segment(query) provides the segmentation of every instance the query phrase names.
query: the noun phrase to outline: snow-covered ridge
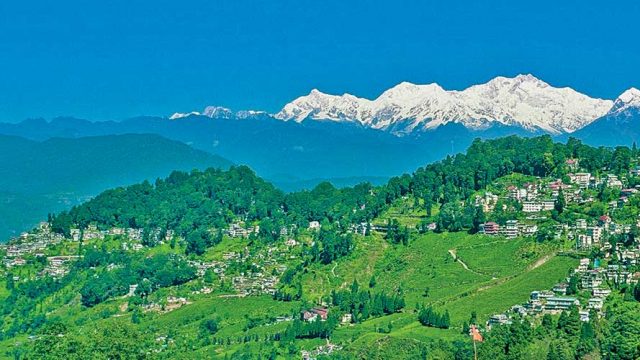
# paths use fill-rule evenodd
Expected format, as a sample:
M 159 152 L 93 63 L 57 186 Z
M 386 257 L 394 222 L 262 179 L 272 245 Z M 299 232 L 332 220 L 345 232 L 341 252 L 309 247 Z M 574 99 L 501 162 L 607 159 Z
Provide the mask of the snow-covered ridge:
M 174 120 L 187 117 L 190 116 L 197 116 L 202 115 L 198 112 L 194 111 L 186 113 L 181 113 L 177 112 L 170 116 L 169 119 Z
M 609 112 L 609 114 L 619 114 L 624 112 L 632 108 L 640 109 L 640 91 L 636 88 L 632 87 L 624 92 L 615 100 L 612 108 Z
M 305 96 L 300 97 L 288 104 L 274 116 L 280 120 L 301 122 L 306 119 L 345 121 L 357 122 L 368 127 L 390 131 L 398 135 L 402 135 L 415 131 L 432 129 L 451 122 L 460 123 L 469 128 L 476 129 L 485 129 L 496 123 L 513 126 L 519 126 L 532 131 L 543 131 L 554 134 L 570 133 L 587 125 L 612 109 L 613 101 L 591 98 L 570 88 L 555 88 L 531 75 L 519 75 L 513 78 L 497 77 L 484 84 L 475 85 L 461 91 L 447 91 L 437 84 L 420 85 L 404 82 L 384 92 L 377 98 L 373 100 L 366 99 L 347 94 L 341 96 L 325 94 L 315 89 Z
M 185 118 L 191 116 L 206 116 L 212 118 L 218 118 L 229 119 L 234 118 L 241 119 L 252 118 L 261 116 L 265 116 L 268 114 L 263 111 L 247 110 L 243 110 L 235 112 L 227 108 L 218 106 L 207 106 L 203 112 L 192 111 L 187 113 L 181 113 L 177 112 L 170 116 L 169 119 L 174 120 Z

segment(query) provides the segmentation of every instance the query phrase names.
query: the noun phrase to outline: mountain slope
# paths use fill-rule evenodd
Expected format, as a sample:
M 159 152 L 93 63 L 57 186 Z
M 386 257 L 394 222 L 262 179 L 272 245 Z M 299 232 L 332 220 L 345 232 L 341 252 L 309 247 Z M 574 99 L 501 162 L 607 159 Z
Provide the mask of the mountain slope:
M 618 97 L 615 101 L 610 111 L 604 116 L 572 134 L 574 137 L 578 138 L 591 145 L 613 146 L 624 145 L 629 145 L 640 140 L 640 90 L 634 88 L 630 88 Z
M 151 180 L 163 176 L 176 169 L 189 170 L 196 168 L 216 167 L 227 168 L 232 164 L 223 158 L 194 149 L 182 143 L 173 141 L 154 135 L 112 135 L 107 136 L 72 139 L 53 138 L 42 142 L 38 142 L 16 137 L 0 136 L 0 198 L 0 239 L 5 239 L 31 226 L 36 222 L 46 217 L 47 212 L 60 210 L 85 199 L 105 189 L 138 182 L 146 179 Z
M 569 88 L 556 88 L 530 75 L 519 75 L 513 78 L 497 77 L 484 84 L 472 86 L 462 91 L 447 91 L 437 84 L 419 85 L 404 82 L 384 92 L 374 100 L 359 98 L 349 94 L 339 96 L 324 94 L 314 89 L 309 95 L 301 97 L 286 105 L 275 117 L 282 120 L 291 120 L 300 122 L 306 119 L 318 119 L 355 122 L 372 128 L 386 130 L 398 135 L 407 134 L 416 131 L 430 130 L 451 122 L 463 124 L 467 128 L 478 130 L 487 128 L 495 124 L 520 127 L 532 131 L 543 131 L 554 134 L 573 132 L 606 113 L 613 106 L 610 100 L 594 99 Z

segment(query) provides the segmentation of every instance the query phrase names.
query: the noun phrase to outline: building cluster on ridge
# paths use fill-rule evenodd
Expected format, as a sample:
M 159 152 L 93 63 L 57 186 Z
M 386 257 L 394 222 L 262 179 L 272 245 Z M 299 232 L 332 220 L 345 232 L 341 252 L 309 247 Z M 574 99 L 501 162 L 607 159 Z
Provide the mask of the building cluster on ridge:
M 554 210 L 558 201 L 558 197 L 561 193 L 566 205 L 577 204 L 584 206 L 594 203 L 595 199 L 591 196 L 586 194 L 585 190 L 589 189 L 593 190 L 603 187 L 620 190 L 620 198 L 607 204 L 610 213 L 624 207 L 632 196 L 636 196 L 640 192 L 638 188 L 624 188 L 623 180 L 619 179 L 616 175 L 608 173 L 598 177 L 586 172 L 572 172 L 567 175 L 570 183 L 563 183 L 562 179 L 554 180 L 538 179 L 532 182 L 527 182 L 520 186 L 512 185 L 508 186 L 502 195 L 495 194 L 491 191 L 486 191 L 482 194 L 475 196 L 474 201 L 475 205 L 481 207 L 486 214 L 494 211 L 501 200 L 508 200 L 518 204 L 518 208 L 508 208 L 506 203 L 502 202 L 503 210 L 514 214 L 521 213 L 525 216 L 523 220 L 514 218 L 506 221 L 503 225 L 490 221 L 480 225 L 480 232 L 487 235 L 502 235 L 508 238 L 513 238 L 521 236 L 536 236 L 539 231 L 539 225 L 547 220 L 549 212 Z M 570 239 L 576 241 L 576 248 L 587 249 L 594 247 L 610 246 L 604 240 L 608 234 L 629 234 L 633 227 L 629 224 L 621 224 L 615 223 L 610 215 L 605 214 L 596 218 L 580 218 L 571 223 L 560 223 L 555 226 L 555 231 L 557 238 L 564 234 Z M 573 170 L 578 170 L 578 159 L 568 159 L 566 164 Z M 640 174 L 640 169 L 633 169 L 630 175 Z M 640 227 L 640 216 L 636 225 Z M 640 256 L 640 252 L 636 252 L 636 257 Z
M 573 307 L 577 307 L 580 317 L 580 321 L 589 322 L 592 316 L 603 316 L 603 308 L 606 299 L 612 292 L 608 284 L 621 285 L 634 285 L 640 280 L 640 273 L 633 274 L 628 270 L 628 266 L 624 264 L 610 264 L 605 267 L 600 267 L 598 260 L 592 261 L 588 258 L 582 258 L 572 274 L 563 282 L 556 284 L 551 290 L 540 290 L 532 291 L 529 299 L 526 303 L 513 306 L 508 312 L 492 315 L 487 322 L 487 329 L 490 330 L 492 326 L 512 323 L 515 317 L 521 318 L 527 316 L 540 316 L 546 314 L 555 315 L 565 311 L 570 311 Z M 573 290 L 571 283 L 575 284 Z

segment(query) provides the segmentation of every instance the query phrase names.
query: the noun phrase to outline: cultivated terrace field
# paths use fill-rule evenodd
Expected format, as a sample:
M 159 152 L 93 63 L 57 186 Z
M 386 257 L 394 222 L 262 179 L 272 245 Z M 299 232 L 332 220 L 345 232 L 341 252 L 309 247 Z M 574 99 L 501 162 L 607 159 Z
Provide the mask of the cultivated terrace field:
M 52 215 L 39 226 L 1 247 L 3 282 L 0 287 L 0 358 L 23 359 L 326 359 L 629 359 L 640 359 L 640 305 L 638 227 L 638 151 L 634 148 L 592 148 L 571 139 L 565 144 L 553 143 L 549 137 L 511 138 L 474 142 L 468 151 L 390 180 L 384 187 L 365 184 L 340 190 L 325 182 L 312 190 L 285 194 L 244 167 L 173 173 L 168 178 L 110 190 L 71 210 Z

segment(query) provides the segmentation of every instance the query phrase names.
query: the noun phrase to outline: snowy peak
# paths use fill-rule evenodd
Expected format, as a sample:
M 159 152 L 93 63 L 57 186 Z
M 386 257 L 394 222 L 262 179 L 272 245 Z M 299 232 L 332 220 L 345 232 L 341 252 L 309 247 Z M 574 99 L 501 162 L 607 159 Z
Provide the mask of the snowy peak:
M 197 116 L 202 115 L 198 112 L 194 111 L 186 113 L 181 113 L 177 112 L 170 116 L 169 119 L 172 120 L 176 120 L 181 118 L 185 118 L 191 116 Z
M 640 90 L 634 87 L 632 87 L 621 94 L 618 98 L 620 100 L 626 103 L 640 101 Z
M 308 95 L 299 97 L 292 102 L 286 105 L 279 113 L 275 114 L 275 117 L 282 120 L 292 120 L 300 122 L 308 118 L 339 121 L 340 120 L 346 120 L 359 121 L 361 115 L 358 110 L 365 106 L 368 100 L 358 98 L 349 94 L 345 94 L 341 96 L 325 94 L 314 88 Z
M 632 87 L 624 92 L 616 99 L 612 108 L 609 114 L 616 114 L 624 112 L 629 109 L 634 108 L 640 108 L 640 90 L 634 87 Z
M 216 106 L 207 106 L 204 111 L 202 115 L 212 118 L 223 118 L 228 119 L 234 116 L 233 112 L 229 109 L 224 107 Z
M 407 82 L 403 82 L 385 91 L 377 98 L 373 100 L 360 98 L 347 94 L 340 96 L 326 94 L 314 89 L 308 95 L 300 97 L 285 106 L 275 117 L 282 120 L 293 120 L 299 122 L 309 119 L 357 122 L 373 128 L 390 131 L 398 135 L 402 135 L 419 130 L 429 130 L 451 122 L 458 123 L 472 129 L 483 129 L 496 124 L 519 126 L 531 131 L 543 131 L 555 134 L 572 132 L 588 124 L 606 113 L 614 103 L 610 100 L 594 99 L 569 88 L 556 88 L 530 74 L 526 74 L 513 77 L 497 77 L 484 84 L 475 85 L 461 91 L 447 91 L 437 84 L 418 85 Z
M 412 83 L 406 82 L 401 82 L 401 83 L 387 90 L 380 95 L 377 100 L 392 99 L 397 99 L 401 100 L 418 97 L 436 94 L 441 94 L 445 92 L 445 90 L 437 84 L 435 83 L 424 85 L 417 85 Z
M 485 84 L 473 86 L 460 93 L 476 114 L 506 125 L 516 125 L 531 130 L 540 130 L 552 133 L 570 133 L 584 126 L 606 113 L 612 105 L 612 101 L 591 98 L 570 88 L 556 88 L 541 80 L 530 75 L 519 75 L 513 78 L 498 77 Z
M 541 88 L 545 88 L 550 85 L 530 74 L 521 74 L 512 78 L 500 76 L 492 79 L 486 83 L 472 86 L 471 88 L 475 87 L 475 86 L 495 88 L 504 88 L 510 91 L 514 91 L 519 88 L 534 87 Z
M 194 111 L 186 113 L 181 113 L 177 112 L 170 116 L 169 119 L 174 120 L 185 118 L 191 116 L 205 116 L 210 118 L 221 119 L 240 119 L 257 118 L 269 115 L 263 111 L 247 110 L 243 110 L 235 112 L 227 108 L 219 106 L 207 106 L 202 113 L 200 112 Z
M 263 117 L 268 115 L 267 113 L 263 111 L 249 110 L 242 110 L 235 113 L 236 118 L 241 119 L 245 119 Z
M 483 91 L 485 96 L 492 97 L 497 97 L 499 94 L 504 92 L 513 94 L 519 91 L 538 91 L 550 87 L 550 85 L 530 74 L 518 75 L 512 78 L 504 77 L 500 76 L 493 79 L 484 84 L 474 85 L 463 91 L 474 92 Z
M 407 82 L 403 82 L 383 92 L 378 98 L 374 100 L 375 103 L 390 104 L 398 105 L 404 107 L 413 107 L 428 99 L 447 98 L 448 94 L 442 87 L 435 83 L 424 85 L 418 85 Z

